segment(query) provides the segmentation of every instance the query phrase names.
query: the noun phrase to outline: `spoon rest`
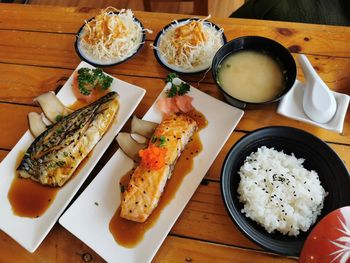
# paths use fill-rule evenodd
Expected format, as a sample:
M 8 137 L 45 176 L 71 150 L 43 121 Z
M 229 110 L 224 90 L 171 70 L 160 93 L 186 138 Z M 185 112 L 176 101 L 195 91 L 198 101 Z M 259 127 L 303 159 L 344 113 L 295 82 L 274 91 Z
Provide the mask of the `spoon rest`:
M 335 92 L 328 89 L 328 88 L 313 69 L 310 63 L 304 55 L 298 55 L 300 56 L 299 60 L 303 70 L 307 83 L 301 83 L 300 81 L 296 80 L 293 86 L 287 94 L 283 97 L 278 106 L 277 111 L 278 114 L 300 121 L 314 125 L 329 130 L 342 134 L 344 121 L 349 103 L 349 96 L 345 94 Z M 327 109 L 324 116 L 319 116 L 317 110 L 315 111 L 309 107 L 309 113 L 307 108 L 312 104 L 305 102 L 309 94 L 307 93 L 307 89 L 314 86 L 316 82 L 321 83 L 323 92 L 331 94 L 330 99 L 325 98 L 328 103 L 328 112 Z M 335 113 L 331 112 L 335 110 Z M 318 103 L 316 99 L 316 104 Z

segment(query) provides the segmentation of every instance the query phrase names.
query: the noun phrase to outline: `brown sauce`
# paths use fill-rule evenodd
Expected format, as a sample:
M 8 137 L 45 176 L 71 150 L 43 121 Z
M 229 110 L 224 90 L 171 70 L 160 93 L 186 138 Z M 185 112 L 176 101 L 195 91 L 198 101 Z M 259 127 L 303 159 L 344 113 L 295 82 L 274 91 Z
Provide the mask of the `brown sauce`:
M 10 189 L 8 193 L 8 199 L 12 208 L 14 214 L 21 217 L 37 218 L 44 214 L 53 202 L 58 192 L 62 188 L 56 187 L 49 187 L 36 182 L 29 178 L 20 178 L 15 171 L 15 176 L 12 182 Z M 79 165 L 69 180 L 71 180 L 84 166 L 90 157 L 92 153 L 91 151 L 83 160 Z M 24 153 L 19 155 L 16 167 L 17 167 L 23 157 Z M 70 182 L 68 181 L 66 184 Z
M 195 109 L 187 113 L 186 114 L 196 121 L 198 126 L 198 130 L 200 130 L 206 127 L 208 123 L 207 119 L 205 117 L 202 113 Z
M 156 222 L 162 211 L 175 197 L 177 191 L 186 175 L 192 170 L 194 157 L 202 151 L 202 145 L 198 132 L 196 132 L 182 153 L 176 164 L 171 176 L 166 185 L 158 205 L 147 220 L 146 222 L 140 223 L 124 219 L 120 217 L 120 206 L 113 216 L 109 224 L 109 228 L 116 242 L 122 246 L 131 248 L 135 246 L 143 239 L 144 235 Z M 207 125 L 207 121 L 204 116 L 204 115 L 197 111 L 193 111 L 191 116 L 197 121 L 200 129 Z M 131 171 L 123 176 L 120 182 L 122 188 L 126 189 L 133 171 Z
M 8 194 L 8 198 L 12 207 L 12 209 L 15 215 L 23 217 L 35 218 L 41 216 L 48 208 L 54 200 L 59 188 L 53 188 L 41 185 L 41 184 L 29 179 L 20 178 L 20 177 L 16 175 L 12 183 Z
M 61 188 L 59 187 L 49 187 L 36 182 L 31 179 L 21 178 L 17 175 L 17 172 L 15 172 L 16 175 L 13 180 L 8 193 L 8 199 L 11 205 L 14 214 L 18 216 L 23 217 L 36 218 L 44 214 L 56 197 L 57 193 Z M 74 172 L 69 180 L 71 180 L 84 166 L 92 154 L 92 150 L 82 161 Z M 68 107 L 71 109 L 76 110 L 85 106 L 91 103 L 80 100 L 76 100 L 73 104 Z M 96 93 L 96 100 L 107 94 L 110 90 L 110 89 Z M 25 152 L 19 154 L 16 166 L 17 168 L 23 157 Z

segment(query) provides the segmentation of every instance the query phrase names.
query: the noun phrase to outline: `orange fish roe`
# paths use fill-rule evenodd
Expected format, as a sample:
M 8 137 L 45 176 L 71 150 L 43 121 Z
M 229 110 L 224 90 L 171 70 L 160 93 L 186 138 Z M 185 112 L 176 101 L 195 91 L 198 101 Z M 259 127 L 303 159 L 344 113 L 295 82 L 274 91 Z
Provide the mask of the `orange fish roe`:
M 166 149 L 164 148 L 158 147 L 152 144 L 148 148 L 139 151 L 139 154 L 141 158 L 141 164 L 149 169 L 156 170 L 162 168 L 165 164 L 165 159 Z

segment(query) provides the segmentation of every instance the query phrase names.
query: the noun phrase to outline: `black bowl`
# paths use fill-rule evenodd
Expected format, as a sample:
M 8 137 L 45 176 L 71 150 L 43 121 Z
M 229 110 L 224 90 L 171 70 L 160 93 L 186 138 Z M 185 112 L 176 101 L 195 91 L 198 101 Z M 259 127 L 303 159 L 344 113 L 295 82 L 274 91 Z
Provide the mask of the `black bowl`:
M 342 161 L 334 151 L 324 142 L 313 135 L 301 130 L 295 128 L 278 126 L 259 129 L 250 133 L 239 140 L 231 149 L 225 159 L 221 175 L 221 189 L 224 202 L 230 217 L 243 234 L 259 245 L 270 251 L 284 255 L 297 256 L 300 254 L 303 244 L 307 236 L 320 219 L 330 212 L 342 206 L 350 205 L 350 178 L 346 167 Z M 307 170 L 314 170 L 318 173 L 321 184 L 329 194 L 325 199 L 324 206 L 321 213 L 316 222 L 307 232 L 302 232 L 296 237 L 285 236 L 278 233 L 269 234 L 265 229 L 249 218 L 242 213 L 243 204 L 239 202 L 237 190 L 240 180 L 238 172 L 246 157 L 257 150 L 260 146 L 272 147 L 279 151 L 283 150 L 287 154 L 294 153 L 297 158 L 305 158 L 303 165 Z
M 134 22 L 139 24 L 142 30 L 141 33 L 141 39 L 140 43 L 138 47 L 135 51 L 134 53 L 127 57 L 122 60 L 116 61 L 117 62 L 112 62 L 107 64 L 94 61 L 85 56 L 81 50 L 80 49 L 80 37 L 79 37 L 82 32 L 85 25 L 85 24 L 81 26 L 77 34 L 76 35 L 76 40 L 74 45 L 75 49 L 76 52 L 81 59 L 86 62 L 96 67 L 105 67 L 114 66 L 122 63 L 125 62 L 135 56 L 141 49 L 144 45 L 146 38 L 146 36 L 143 24 L 135 17 L 133 17 Z M 93 21 L 94 17 L 86 21 L 88 22 Z M 118 11 L 113 13 L 118 14 Z
M 212 74 L 217 85 L 223 93 L 225 99 L 232 105 L 243 109 L 247 107 L 251 108 L 255 108 L 255 106 L 259 106 L 275 102 L 281 99 L 292 87 L 296 79 L 296 64 L 292 55 L 284 46 L 273 40 L 264 37 L 256 36 L 243 36 L 230 41 L 220 48 L 213 59 L 212 66 Z M 252 50 L 264 53 L 275 59 L 282 69 L 284 80 L 284 89 L 276 98 L 262 103 L 255 103 L 243 101 L 233 97 L 224 91 L 217 79 L 217 75 L 218 67 L 226 57 L 234 53 L 243 50 Z
M 191 70 L 181 69 L 180 67 L 176 67 L 166 62 L 161 56 L 161 55 L 157 49 L 154 49 L 154 54 L 159 64 L 168 70 L 172 72 L 175 72 L 179 74 L 186 75 L 190 75 L 203 73 L 207 71 L 209 67 L 200 70 L 196 69 Z M 180 24 L 186 24 L 186 22 L 197 21 L 200 19 L 198 18 L 186 18 L 184 19 L 176 20 L 165 26 L 157 35 L 154 41 L 154 47 L 158 47 L 160 39 L 163 34 L 172 27 L 177 25 Z M 204 21 L 204 25 L 206 26 L 210 26 L 214 27 L 218 32 L 222 29 L 213 23 L 208 21 Z M 226 37 L 222 31 L 222 41 L 223 45 L 228 42 L 227 41 Z

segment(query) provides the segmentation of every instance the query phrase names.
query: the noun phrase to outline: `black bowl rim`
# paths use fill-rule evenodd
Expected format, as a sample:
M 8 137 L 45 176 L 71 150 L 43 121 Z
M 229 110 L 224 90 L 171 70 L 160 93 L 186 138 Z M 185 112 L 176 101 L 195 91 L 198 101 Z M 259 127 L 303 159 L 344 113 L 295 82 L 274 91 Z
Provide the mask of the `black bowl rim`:
M 226 156 L 223 163 L 221 172 L 220 181 L 220 186 L 222 199 L 226 210 L 229 216 L 235 225 L 249 240 L 271 252 L 277 253 L 281 255 L 290 256 L 299 256 L 302 248 L 297 253 L 293 253 L 282 250 L 272 248 L 265 243 L 258 240 L 253 236 L 249 235 L 243 227 L 236 220 L 228 205 L 227 197 L 229 200 L 227 193 L 224 192 L 224 179 L 228 160 L 230 159 L 233 151 L 237 147 L 246 140 L 257 133 L 267 130 L 287 129 L 296 132 L 303 134 L 309 137 L 318 142 L 338 160 L 338 163 L 342 170 L 346 171 L 349 177 L 350 176 L 349 172 L 346 166 L 343 161 L 333 149 L 325 142 L 316 136 L 310 133 L 300 129 L 288 126 L 270 126 L 266 127 L 263 127 L 250 132 L 241 138 L 231 147 Z M 316 224 L 309 229 L 306 233 L 310 233 Z M 303 242 L 305 242 L 307 237 L 304 238 Z M 317 220 L 323 220 L 321 218 Z M 283 134 L 280 135 L 283 137 Z
M 184 75 L 193 75 L 203 73 L 207 71 L 210 67 L 210 66 L 207 68 L 202 70 L 190 72 L 184 71 L 175 70 L 175 69 L 163 63 L 159 56 L 160 56 L 158 50 L 154 49 L 153 51 L 156 59 L 161 66 L 172 72 L 173 72 Z M 154 41 L 154 46 L 157 47 L 159 40 L 159 39 L 163 34 L 166 31 L 172 26 L 178 23 L 181 23 L 187 21 L 195 21 L 202 20 L 199 18 L 185 18 L 183 19 L 175 20 L 170 23 L 164 27 L 163 28 L 163 29 L 159 31 Z M 212 22 L 205 20 L 204 23 L 212 25 L 217 31 L 221 31 L 221 28 Z M 222 36 L 223 44 L 224 46 L 227 42 L 227 39 L 224 33 L 225 32 L 222 32 Z
M 225 44 L 226 45 L 230 44 L 231 42 L 238 41 L 241 39 L 251 38 L 262 39 L 266 41 L 270 41 L 270 42 L 275 44 L 283 49 L 288 53 L 289 53 L 291 58 L 293 62 L 293 66 L 295 74 L 292 76 L 294 80 L 293 84 L 288 88 L 283 91 L 279 96 L 271 100 L 270 100 L 263 102 L 249 102 L 238 99 L 232 96 L 225 91 L 219 84 L 215 76 L 216 73 L 213 71 L 216 71 L 213 66 L 216 54 L 213 59 L 213 62 L 211 67 L 213 79 L 214 79 L 215 83 L 224 94 L 230 98 L 237 101 L 237 102 L 248 105 L 265 105 L 273 103 L 278 101 L 282 99 L 284 95 L 288 93 L 288 92 L 294 85 L 296 81 L 297 77 L 297 69 L 295 61 L 291 53 L 288 49 L 278 42 L 272 39 L 266 37 L 251 35 L 247 35 L 249 36 L 243 36 L 233 39 Z M 217 51 L 216 55 L 219 53 L 220 49 L 224 48 L 224 45 Z
M 133 20 L 141 26 L 142 31 L 142 38 L 140 43 L 138 47 L 134 53 L 130 56 L 120 61 L 108 64 L 100 64 L 90 60 L 83 56 L 80 50 L 79 45 L 79 36 L 81 33 L 86 24 L 84 23 L 80 28 L 76 34 L 76 39 L 74 44 L 75 50 L 79 57 L 84 61 L 96 67 L 108 67 L 117 65 L 126 62 L 137 54 L 138 54 L 141 49 L 144 45 L 146 40 L 146 36 L 145 29 L 143 25 L 140 20 L 133 16 Z M 94 17 L 93 17 L 85 22 L 89 22 L 96 18 Z M 119 12 L 113 12 L 111 13 L 119 14 Z

